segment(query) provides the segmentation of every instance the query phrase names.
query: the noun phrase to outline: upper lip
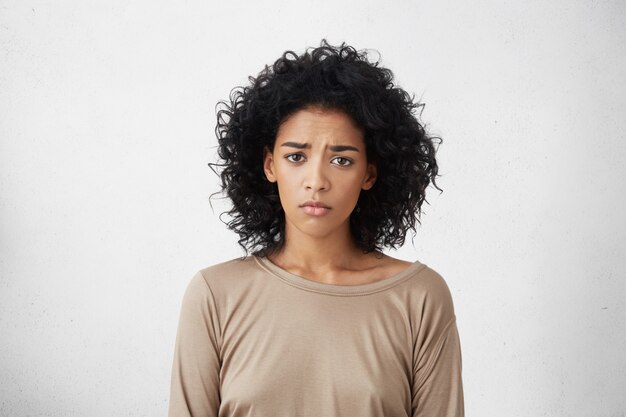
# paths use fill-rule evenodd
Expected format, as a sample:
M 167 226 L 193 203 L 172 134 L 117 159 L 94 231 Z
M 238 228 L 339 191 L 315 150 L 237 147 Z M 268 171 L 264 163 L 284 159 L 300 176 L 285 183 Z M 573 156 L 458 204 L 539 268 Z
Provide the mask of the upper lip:
M 330 208 L 329 206 L 324 203 L 320 201 L 311 200 L 307 200 L 306 202 L 301 205 L 302 206 L 308 206 L 319 207 Z

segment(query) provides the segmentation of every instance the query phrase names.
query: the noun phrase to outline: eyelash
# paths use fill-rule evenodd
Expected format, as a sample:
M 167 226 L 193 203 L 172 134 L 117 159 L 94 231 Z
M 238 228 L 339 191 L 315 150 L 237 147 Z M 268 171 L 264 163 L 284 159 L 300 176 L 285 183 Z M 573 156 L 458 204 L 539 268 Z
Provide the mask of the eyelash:
M 351 165 L 354 163 L 351 159 L 344 157 L 339 156 L 334 159 L 340 158 L 338 159 L 344 159 L 342 160 L 348 161 L 348 163 L 343 165 L 342 164 L 338 164 L 338 166 L 342 167 L 346 167 Z M 285 156 L 285 158 L 291 162 L 297 163 L 301 161 L 294 161 L 290 159 L 288 159 L 292 156 L 304 156 L 303 154 L 299 153 L 293 153 L 295 154 L 290 154 Z

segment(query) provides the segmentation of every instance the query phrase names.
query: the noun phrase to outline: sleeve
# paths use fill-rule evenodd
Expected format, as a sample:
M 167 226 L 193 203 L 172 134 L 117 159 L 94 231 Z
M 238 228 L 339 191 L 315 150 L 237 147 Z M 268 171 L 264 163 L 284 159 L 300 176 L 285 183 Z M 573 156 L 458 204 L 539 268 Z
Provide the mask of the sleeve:
M 199 270 L 190 281 L 183 297 L 175 344 L 175 350 L 171 376 L 171 383 L 169 409 L 168 417 L 217 417 L 220 403 L 219 381 L 220 375 L 220 348 L 221 342 L 220 327 L 214 298 L 210 287 Z
M 439 277 L 435 290 L 426 297 L 422 311 L 422 317 L 415 341 L 413 355 L 412 417 L 464 417 L 464 400 L 462 378 L 462 361 L 460 341 L 451 297 L 448 288 L 443 279 Z

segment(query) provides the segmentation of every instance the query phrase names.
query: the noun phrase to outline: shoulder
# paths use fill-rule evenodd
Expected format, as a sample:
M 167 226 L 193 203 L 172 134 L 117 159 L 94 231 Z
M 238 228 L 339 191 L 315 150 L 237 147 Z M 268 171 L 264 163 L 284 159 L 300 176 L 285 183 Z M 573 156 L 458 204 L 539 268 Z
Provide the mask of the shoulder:
M 206 266 L 196 270 L 188 284 L 197 287 L 204 286 L 208 285 L 210 288 L 213 283 L 223 280 L 227 280 L 231 278 L 244 275 L 251 266 L 254 261 L 253 256 L 239 257 Z
M 383 271 L 382 275 L 387 276 L 393 276 L 404 273 L 405 270 L 410 269 L 412 272 L 409 280 L 412 290 L 423 294 L 427 294 L 432 298 L 450 298 L 450 293 L 449 288 L 445 279 L 434 269 L 428 265 L 418 260 L 412 262 L 394 258 L 385 254 L 384 260 L 380 265 L 380 269 Z
M 230 293 L 237 292 L 238 288 L 244 288 L 249 279 L 253 275 L 252 271 L 256 260 L 251 256 L 234 258 L 224 261 L 203 267 L 197 270 L 188 282 L 185 292 L 184 299 L 187 303 L 203 303 L 207 301 L 213 302 L 223 296 L 226 291 Z
M 217 281 L 224 280 L 229 280 L 233 278 L 244 276 L 249 272 L 251 268 L 254 268 L 255 261 L 253 256 L 248 256 L 244 257 L 238 257 L 204 267 L 198 270 L 197 274 L 201 275 L 206 282 L 210 284 Z
M 258 269 L 257 262 L 253 256 L 247 256 L 234 258 L 207 266 L 202 268 L 197 271 L 192 279 L 192 285 L 207 287 L 214 295 L 227 293 L 236 294 L 247 289 L 255 280 L 258 274 Z
M 421 263 L 421 267 L 417 268 L 415 273 L 411 278 L 406 281 L 407 289 L 409 293 L 414 314 L 418 316 L 420 322 L 424 320 L 437 322 L 440 325 L 444 325 L 455 318 L 455 310 L 452 296 L 448 284 L 442 275 L 436 270 L 425 264 Z
M 421 264 L 424 266 L 419 269 L 417 277 L 413 281 L 413 283 L 418 290 L 424 293 L 427 297 L 433 301 L 448 302 L 452 301 L 451 293 L 447 282 L 439 272 L 426 264 Z

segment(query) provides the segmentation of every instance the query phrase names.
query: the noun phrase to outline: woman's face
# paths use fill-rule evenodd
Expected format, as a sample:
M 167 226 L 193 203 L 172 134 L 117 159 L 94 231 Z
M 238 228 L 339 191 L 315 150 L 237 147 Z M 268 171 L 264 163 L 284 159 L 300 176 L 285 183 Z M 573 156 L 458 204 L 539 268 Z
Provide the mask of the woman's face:
M 369 190 L 376 180 L 376 166 L 367 163 L 365 144 L 362 131 L 348 115 L 341 111 L 308 107 L 293 113 L 278 129 L 273 154 L 265 148 L 264 163 L 264 170 L 268 179 L 273 182 L 277 182 L 280 200 L 285 213 L 287 233 L 293 227 L 306 234 L 321 237 L 337 231 L 344 233 L 349 229 L 349 217 L 356 205 L 361 190 Z M 310 200 L 328 205 L 329 209 L 319 209 L 303 205 Z

